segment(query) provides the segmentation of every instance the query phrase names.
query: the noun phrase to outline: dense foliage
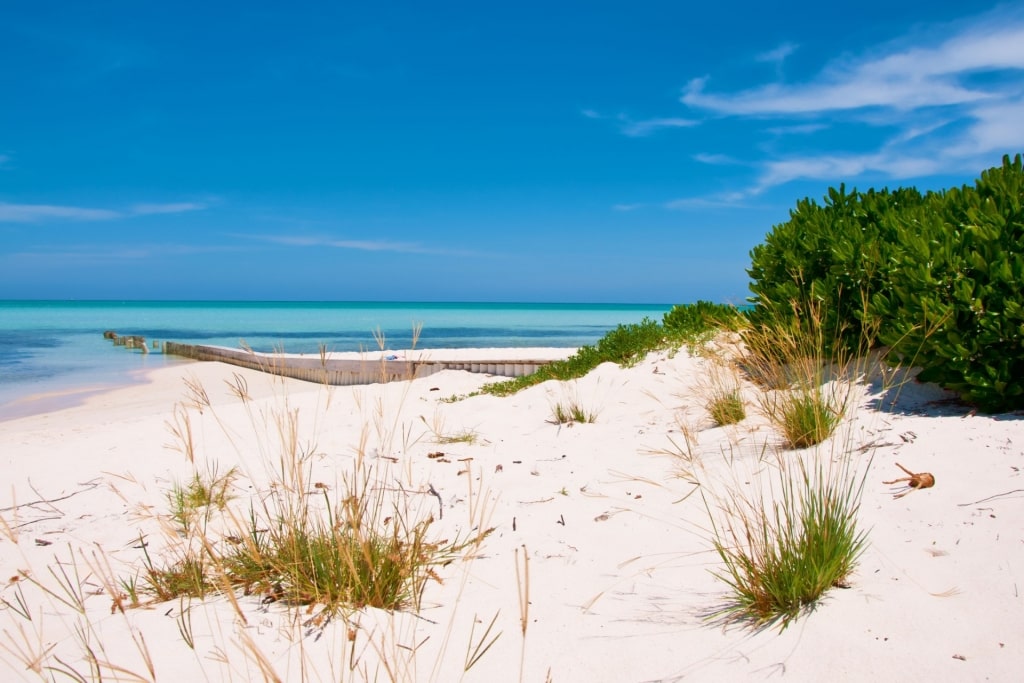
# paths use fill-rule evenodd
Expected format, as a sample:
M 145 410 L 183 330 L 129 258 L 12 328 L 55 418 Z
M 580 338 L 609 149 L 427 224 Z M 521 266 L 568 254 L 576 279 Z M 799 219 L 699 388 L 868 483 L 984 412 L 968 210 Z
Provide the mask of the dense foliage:
M 756 307 L 751 317 L 754 324 L 765 324 L 776 318 L 804 314 L 813 309 L 821 312 L 821 324 L 829 333 L 829 339 L 836 339 L 851 349 L 874 344 L 875 329 L 868 310 L 872 295 L 884 287 L 892 247 L 898 243 L 899 228 L 897 218 L 903 210 L 921 206 L 922 196 L 914 189 L 849 192 L 841 185 L 839 189 L 830 188 L 823 206 L 809 199 L 799 201 L 788 222 L 775 227 L 763 244 L 752 249 L 750 274 Z
M 822 312 L 824 325 L 849 348 L 880 343 L 893 347 L 895 358 L 922 367 L 921 380 L 938 382 L 984 410 L 997 411 L 1024 407 L 1024 299 L 1021 289 L 1024 278 L 1024 176 L 1020 155 L 984 172 L 974 186 L 923 195 L 912 189 L 859 193 L 832 189 L 822 206 L 810 200 L 799 202 L 789 221 L 776 227 L 751 254 L 751 289 L 756 307 L 751 317 L 755 324 L 789 316 L 799 316 L 813 308 Z
M 983 409 L 995 411 L 1024 407 L 1024 205 L 1024 173 L 1019 155 L 1012 161 L 1006 157 L 1002 166 L 984 171 L 974 187 L 964 187 L 931 197 L 926 209 L 903 216 L 898 255 L 891 267 L 887 287 L 873 295 L 873 310 L 885 321 L 879 337 L 923 369 L 920 379 L 940 383 Z

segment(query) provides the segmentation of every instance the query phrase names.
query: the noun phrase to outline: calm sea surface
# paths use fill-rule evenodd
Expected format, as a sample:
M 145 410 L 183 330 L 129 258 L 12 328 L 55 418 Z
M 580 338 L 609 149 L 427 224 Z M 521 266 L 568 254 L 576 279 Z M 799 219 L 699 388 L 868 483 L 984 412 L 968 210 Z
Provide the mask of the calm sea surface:
M 136 334 L 152 340 L 239 347 L 244 344 L 258 351 L 317 352 L 322 343 L 330 351 L 377 350 L 376 331 L 383 333 L 388 349 L 403 349 L 411 346 L 413 326 L 422 325 L 416 348 L 525 347 L 575 347 L 593 343 L 618 324 L 639 322 L 647 316 L 658 321 L 671 305 L 291 302 L 0 301 L 0 420 L 54 407 L 53 401 L 24 400 L 28 397 L 69 395 L 87 389 L 103 390 L 140 380 L 140 371 L 182 361 L 152 353 L 147 355 L 114 346 L 101 335 L 108 329 L 122 335 Z

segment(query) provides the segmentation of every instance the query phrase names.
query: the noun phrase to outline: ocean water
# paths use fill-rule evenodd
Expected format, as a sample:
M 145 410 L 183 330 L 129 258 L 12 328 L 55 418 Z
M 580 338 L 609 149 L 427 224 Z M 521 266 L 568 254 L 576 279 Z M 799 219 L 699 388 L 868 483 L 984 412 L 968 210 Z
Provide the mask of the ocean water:
M 183 360 L 157 353 L 144 354 L 116 346 L 102 337 L 105 330 L 144 336 L 149 341 L 155 340 L 234 347 L 247 346 L 259 352 L 317 353 L 322 343 L 329 351 L 377 351 L 376 332 L 384 335 L 386 349 L 406 349 L 411 345 L 414 327 L 419 327 L 418 348 L 527 347 L 575 347 L 593 343 L 619 324 L 640 322 L 646 316 L 658 321 L 671 305 L 453 303 L 98 301 L 0 301 L 0 419 L 8 419 L 72 403 L 88 391 L 100 391 L 142 380 L 145 371 Z

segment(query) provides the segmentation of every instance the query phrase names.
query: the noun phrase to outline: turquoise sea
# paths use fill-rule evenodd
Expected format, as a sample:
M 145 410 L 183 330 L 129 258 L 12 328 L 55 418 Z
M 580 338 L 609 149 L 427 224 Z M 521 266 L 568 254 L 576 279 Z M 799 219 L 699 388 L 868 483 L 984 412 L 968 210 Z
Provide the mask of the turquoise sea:
M 638 322 L 647 317 L 657 320 L 672 306 L 657 304 L 584 304 L 285 302 L 99 301 L 0 301 L 0 420 L 53 408 L 65 397 L 68 403 L 80 390 L 103 390 L 141 380 L 142 371 L 182 360 L 153 353 L 147 355 L 116 346 L 102 337 L 105 330 L 144 336 L 149 341 L 153 340 L 238 347 L 244 344 L 256 351 L 317 352 L 322 343 L 330 351 L 377 350 L 376 331 L 383 333 L 388 349 L 409 348 L 414 326 L 422 326 L 416 348 L 525 347 L 576 347 L 594 342 L 619 324 Z M 51 394 L 47 401 L 24 399 Z

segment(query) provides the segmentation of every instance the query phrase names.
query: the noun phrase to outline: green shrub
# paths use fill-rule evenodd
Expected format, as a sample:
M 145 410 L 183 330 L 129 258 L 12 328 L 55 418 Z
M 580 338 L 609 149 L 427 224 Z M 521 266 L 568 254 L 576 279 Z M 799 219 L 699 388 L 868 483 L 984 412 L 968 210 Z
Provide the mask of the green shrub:
M 923 368 L 919 377 L 957 392 L 963 399 L 991 412 L 1024 408 L 1024 266 L 1024 173 L 1020 154 L 1012 160 L 1005 156 L 1002 165 L 983 172 L 973 188 L 967 186 L 930 197 L 925 210 L 903 212 L 898 239 L 901 245 L 887 286 L 873 294 L 873 311 L 882 321 L 881 340 L 892 347 L 905 360 Z
M 757 326 L 793 316 L 815 304 L 823 313 L 822 325 L 848 350 L 875 344 L 876 321 L 867 313 L 872 296 L 885 287 L 892 250 L 899 246 L 896 237 L 899 214 L 906 209 L 920 206 L 924 200 L 915 189 L 849 192 L 841 185 L 839 189 L 830 188 L 822 206 L 809 199 L 801 200 L 787 222 L 774 227 L 763 243 L 751 250 L 750 285 L 755 306 L 750 319 Z
M 823 312 L 822 325 L 828 331 L 826 352 L 860 351 L 880 343 L 892 347 L 896 361 L 922 367 L 921 380 L 935 382 L 988 412 L 1024 408 L 1024 257 L 1024 176 L 1020 155 L 984 172 L 975 185 L 922 196 L 916 189 L 904 189 L 846 193 L 845 187 L 830 189 L 823 205 L 806 199 L 751 252 L 752 322 L 756 328 L 798 318 L 814 304 Z

